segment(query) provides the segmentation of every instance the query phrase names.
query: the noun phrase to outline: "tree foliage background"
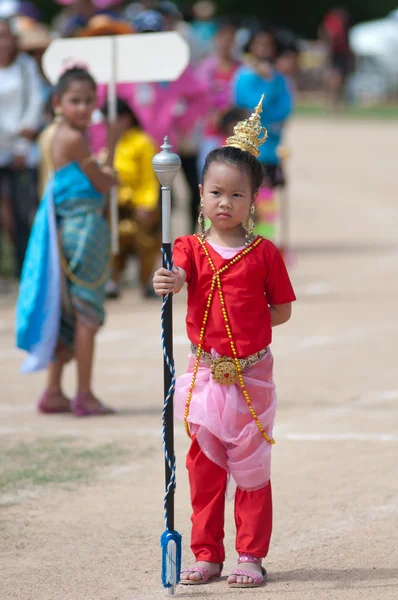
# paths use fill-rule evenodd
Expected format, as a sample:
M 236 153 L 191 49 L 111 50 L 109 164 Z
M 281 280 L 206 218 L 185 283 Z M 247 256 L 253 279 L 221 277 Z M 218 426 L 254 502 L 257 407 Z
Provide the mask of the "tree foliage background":
M 216 0 L 220 12 L 241 14 L 247 16 L 258 16 L 279 25 L 287 27 L 301 36 L 312 38 L 316 36 L 318 27 L 326 11 L 332 8 L 339 7 L 347 9 L 351 16 L 353 23 L 376 19 L 385 17 L 388 13 L 398 7 L 398 0 L 348 0 L 344 2 L 324 0 Z
M 215 0 L 219 14 L 232 14 L 244 17 L 258 17 L 274 23 L 278 25 L 287 27 L 301 36 L 308 38 L 316 37 L 317 29 L 326 11 L 331 8 L 338 6 L 345 8 L 351 13 L 353 23 L 385 17 L 391 11 L 398 8 L 397 0 L 348 0 L 344 3 L 338 2 L 334 3 L 329 0 L 288 0 Z M 60 7 L 52 0 L 34 0 L 42 12 L 44 20 L 50 21 Z M 175 0 L 179 6 L 193 4 L 194 2 Z

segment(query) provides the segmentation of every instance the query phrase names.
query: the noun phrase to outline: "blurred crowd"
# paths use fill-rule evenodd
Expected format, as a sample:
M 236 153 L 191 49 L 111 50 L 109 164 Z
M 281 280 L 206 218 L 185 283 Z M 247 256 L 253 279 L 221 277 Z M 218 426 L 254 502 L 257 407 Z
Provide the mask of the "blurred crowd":
M 191 63 L 176 82 L 124 83 L 117 86 L 118 108 L 121 136 L 115 158 L 115 166 L 120 176 L 119 201 L 121 254 L 116 258 L 108 291 L 110 296 L 119 296 L 120 283 L 128 256 L 135 253 L 141 262 L 140 279 L 144 293 L 150 294 L 148 283 L 159 248 L 159 186 L 151 168 L 151 160 L 167 132 L 182 161 L 182 167 L 190 193 L 187 205 L 192 233 L 196 230 L 199 202 L 198 182 L 206 154 L 232 134 L 234 125 L 253 109 L 262 93 L 266 94 L 262 118 L 269 136 L 260 156 L 269 190 L 285 183 L 280 150 L 285 124 L 292 112 L 299 73 L 300 44 L 293 32 L 253 19 L 242 20 L 230 15 L 218 15 L 214 3 L 204 0 L 181 7 L 168 0 L 145 0 L 129 3 L 118 0 L 58 0 L 60 10 L 50 26 L 42 24 L 39 6 L 31 2 L 0 0 L 0 222 L 0 253 L 7 236 L 15 247 L 15 274 L 19 277 L 33 219 L 44 183 L 45 166 L 40 148 L 47 127 L 54 117 L 51 102 L 52 88 L 42 69 L 42 56 L 55 37 L 87 37 L 177 30 L 190 45 Z M 351 67 L 347 31 L 338 16 L 329 15 L 323 25 L 322 34 L 329 42 L 331 50 L 329 84 L 336 100 L 345 78 Z M 98 110 L 89 134 L 92 150 L 99 156 L 104 150 L 107 88 L 101 84 L 98 88 Z M 5 259 L 0 254 L 0 270 Z M 335 38 L 339 40 L 339 47 L 333 46 Z

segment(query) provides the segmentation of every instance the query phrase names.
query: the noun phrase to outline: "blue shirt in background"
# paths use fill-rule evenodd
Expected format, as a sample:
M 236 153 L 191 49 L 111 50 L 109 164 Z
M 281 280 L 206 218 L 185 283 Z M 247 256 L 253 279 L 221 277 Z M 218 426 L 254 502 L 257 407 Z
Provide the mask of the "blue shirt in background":
M 279 158 L 277 154 L 277 150 L 282 138 L 284 123 L 293 110 L 293 96 L 287 79 L 275 70 L 271 79 L 265 79 L 258 75 L 253 69 L 243 66 L 238 69 L 233 82 L 233 93 L 234 103 L 237 107 L 253 111 L 258 104 L 263 93 L 264 97 L 261 119 L 262 125 L 268 130 L 268 139 L 260 148 L 260 162 L 275 165 L 279 164 Z

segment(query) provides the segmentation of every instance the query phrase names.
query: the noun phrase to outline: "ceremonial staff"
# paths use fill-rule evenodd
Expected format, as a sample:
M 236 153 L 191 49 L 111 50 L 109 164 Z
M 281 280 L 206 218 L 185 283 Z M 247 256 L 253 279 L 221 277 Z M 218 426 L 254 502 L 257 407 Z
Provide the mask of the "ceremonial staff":
M 174 530 L 175 459 L 174 448 L 174 420 L 173 401 L 175 382 L 173 348 L 172 293 L 163 297 L 162 312 L 162 344 L 164 363 L 164 404 L 162 416 L 162 434 L 165 459 L 165 470 L 166 490 L 164 500 L 164 509 L 165 531 L 161 537 L 162 557 L 162 585 L 168 589 L 170 594 L 174 594 L 175 586 L 179 583 L 181 566 L 181 535 Z M 172 152 L 172 148 L 166 135 L 162 147 L 162 151 L 153 158 L 152 164 L 162 187 L 162 245 L 163 267 L 172 270 L 171 223 L 171 186 L 182 164 L 179 156 Z

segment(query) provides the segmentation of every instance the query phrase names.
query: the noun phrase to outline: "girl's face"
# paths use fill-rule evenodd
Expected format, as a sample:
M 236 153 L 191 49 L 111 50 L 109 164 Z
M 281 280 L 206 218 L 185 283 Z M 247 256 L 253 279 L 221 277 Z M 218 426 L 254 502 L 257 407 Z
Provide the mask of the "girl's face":
M 298 53 L 291 51 L 287 51 L 282 54 L 276 61 L 276 67 L 281 74 L 289 76 L 294 76 L 299 70 L 299 58 Z
M 214 228 L 221 231 L 226 231 L 239 227 L 245 220 L 249 212 L 251 205 L 255 200 L 257 194 L 253 195 L 251 183 L 250 179 L 247 173 L 236 166 L 220 162 L 214 162 L 210 166 L 205 176 L 203 184 L 199 186 L 204 206 L 204 212 L 211 221 Z
M 230 56 L 234 48 L 236 32 L 235 28 L 231 27 L 222 27 L 217 34 L 215 40 L 215 45 L 217 50 L 220 55 L 225 56 Z
M 59 99 L 55 101 L 55 108 L 60 108 L 65 119 L 73 127 L 80 130 L 84 130 L 90 125 L 92 114 L 96 106 L 97 99 L 96 92 L 88 81 L 72 81 L 68 88 Z
M 131 116 L 127 114 L 122 113 L 117 116 L 117 123 L 120 130 L 123 133 L 133 128 L 133 124 Z
M 250 51 L 257 59 L 262 60 L 268 60 L 272 61 L 275 59 L 277 52 L 276 44 L 274 38 L 271 34 L 264 32 L 260 32 L 255 35 L 250 47 Z

